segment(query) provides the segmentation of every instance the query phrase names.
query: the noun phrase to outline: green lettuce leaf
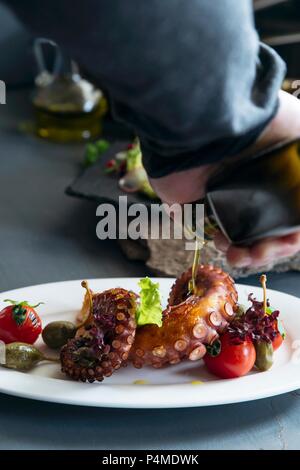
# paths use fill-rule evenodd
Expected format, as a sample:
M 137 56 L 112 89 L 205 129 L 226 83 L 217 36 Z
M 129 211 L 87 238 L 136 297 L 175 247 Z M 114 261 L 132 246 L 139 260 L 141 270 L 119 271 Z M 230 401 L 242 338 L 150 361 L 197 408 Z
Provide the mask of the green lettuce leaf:
M 138 326 L 149 324 L 155 324 L 160 327 L 162 326 L 162 310 L 161 301 L 158 283 L 154 283 L 147 277 L 140 280 L 139 285 L 141 289 L 139 294 L 140 296 L 140 304 L 137 310 L 136 315 L 136 321 Z

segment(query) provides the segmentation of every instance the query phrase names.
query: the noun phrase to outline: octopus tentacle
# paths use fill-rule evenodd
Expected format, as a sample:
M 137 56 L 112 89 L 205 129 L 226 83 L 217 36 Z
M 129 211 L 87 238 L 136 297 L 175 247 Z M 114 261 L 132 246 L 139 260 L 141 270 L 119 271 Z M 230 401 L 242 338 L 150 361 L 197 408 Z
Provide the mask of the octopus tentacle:
M 134 344 L 130 352 L 130 359 L 134 366 L 139 368 L 145 365 L 151 365 L 156 368 L 169 364 L 175 364 L 185 359 L 194 361 L 202 358 L 206 352 L 206 345 L 212 343 L 234 317 L 238 298 L 234 283 L 231 277 L 220 269 L 212 266 L 199 265 L 196 280 L 197 291 L 193 295 L 189 294 L 188 285 L 191 275 L 191 269 L 183 274 L 174 284 L 170 293 L 168 306 L 163 315 L 163 324 L 161 328 L 155 325 L 148 325 L 138 328 Z
M 125 363 L 134 340 L 136 329 L 135 315 L 136 307 L 136 295 L 132 292 L 119 288 L 105 291 L 99 294 L 92 294 L 92 303 L 93 305 L 92 314 L 87 320 L 83 327 L 78 330 L 75 338 L 68 341 L 61 351 L 61 359 L 62 371 L 75 380 L 88 381 L 88 382 L 101 381 L 106 377 L 108 377 Z

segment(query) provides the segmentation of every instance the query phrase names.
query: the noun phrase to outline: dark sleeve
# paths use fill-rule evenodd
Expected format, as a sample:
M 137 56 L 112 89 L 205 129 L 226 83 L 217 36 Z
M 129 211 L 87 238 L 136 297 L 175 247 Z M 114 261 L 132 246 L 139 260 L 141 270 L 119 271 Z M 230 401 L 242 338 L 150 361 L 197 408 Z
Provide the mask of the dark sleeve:
M 260 44 L 254 26 L 251 0 L 89 0 L 53 0 L 45 2 L 30 0 L 24 2 L 9 0 L 8 4 L 35 34 L 51 37 L 103 84 L 111 95 L 113 112 L 117 118 L 131 125 L 141 140 L 146 168 L 150 176 L 159 177 L 175 171 L 219 160 L 227 156 L 233 155 L 255 141 L 276 112 L 278 100 L 278 93 L 285 71 L 284 63 L 273 50 Z

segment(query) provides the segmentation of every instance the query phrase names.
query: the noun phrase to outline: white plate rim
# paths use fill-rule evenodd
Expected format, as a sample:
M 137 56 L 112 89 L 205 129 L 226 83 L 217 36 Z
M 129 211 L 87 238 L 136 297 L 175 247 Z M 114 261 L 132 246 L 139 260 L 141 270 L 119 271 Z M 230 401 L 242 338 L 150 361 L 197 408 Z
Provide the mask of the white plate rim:
M 0 392 L 8 395 L 50 402 L 81 406 L 120 408 L 140 408 L 144 409 L 165 408 L 180 408 L 223 405 L 250 401 L 287 393 L 300 388 L 300 365 L 289 362 L 282 367 L 280 373 L 281 383 L 276 383 L 277 369 L 260 374 L 252 375 L 237 379 L 222 381 L 207 382 L 202 385 L 193 385 L 189 383 L 164 385 L 142 385 L 138 386 L 126 385 L 110 385 L 104 381 L 100 384 L 87 384 L 36 376 L 0 368 Z M 66 285 L 75 287 L 80 286 L 80 280 L 70 280 L 36 285 L 15 289 L 1 293 L 1 300 L 7 296 L 18 295 L 19 291 L 50 288 Z M 98 278 L 89 280 L 90 284 L 123 285 L 127 283 L 137 284 L 139 278 Z M 268 289 L 268 297 L 283 296 L 287 300 L 298 303 L 300 310 L 300 298 L 270 289 Z M 237 284 L 237 288 L 248 293 L 257 292 L 259 288 L 249 285 Z M 152 278 L 156 283 L 172 285 L 174 278 Z M 222 382 L 222 397 L 217 395 L 216 388 Z M 209 394 L 205 393 L 205 401 L 202 392 L 205 387 L 210 387 Z M 99 387 L 99 394 L 94 392 L 94 387 Z M 300 334 L 300 317 L 298 322 Z M 100 392 L 102 387 L 105 393 Z M 266 385 L 267 380 L 271 385 Z M 37 388 L 37 378 L 39 383 Z

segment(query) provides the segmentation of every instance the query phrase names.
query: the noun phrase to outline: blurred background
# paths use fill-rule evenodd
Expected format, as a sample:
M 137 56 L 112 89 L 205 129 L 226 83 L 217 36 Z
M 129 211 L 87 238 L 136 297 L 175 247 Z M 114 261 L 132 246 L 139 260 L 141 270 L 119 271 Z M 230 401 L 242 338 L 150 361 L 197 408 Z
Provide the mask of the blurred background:
M 81 278 L 85 276 L 134 275 L 144 274 L 149 267 L 152 272 L 169 275 L 177 275 L 191 264 L 193 253 L 187 253 L 173 241 L 154 241 L 150 243 L 125 241 L 118 246 L 112 241 L 98 243 L 95 233 L 95 202 L 105 199 L 116 200 L 128 186 L 134 186 L 135 181 L 127 178 L 124 188 L 120 188 L 119 175 L 113 174 L 116 166 L 122 167 L 122 157 L 131 158 L 132 165 L 138 166 L 139 178 L 141 173 L 139 149 L 130 130 L 114 121 L 110 113 L 108 102 L 100 84 L 94 84 L 91 77 L 68 57 L 60 57 L 61 51 L 53 44 L 35 43 L 36 39 L 30 35 L 6 7 L 0 4 L 0 77 L 7 85 L 7 104 L 0 107 L 0 136 L 2 164 L 1 171 L 1 220 L 6 222 L 6 229 L 0 233 L 0 243 L 5 246 L 11 261 L 17 266 L 20 258 L 29 267 L 34 249 L 39 250 L 39 254 L 50 266 L 47 273 L 41 268 L 39 272 L 29 269 L 28 282 L 46 281 L 64 278 Z M 262 40 L 274 47 L 287 63 L 287 79 L 282 87 L 293 93 L 292 83 L 300 77 L 300 9 L 299 0 L 254 0 L 256 26 Z M 275 266 L 265 266 L 264 270 L 274 269 L 278 271 L 300 270 L 300 256 L 284 260 Z M 218 252 L 211 245 L 205 254 L 206 260 L 215 262 L 230 270 Z M 136 194 L 132 192 L 129 196 L 131 202 L 152 200 L 146 181 L 143 190 Z M 75 80 L 51 81 L 51 72 L 56 68 L 63 73 L 67 71 Z M 3 287 L 16 287 L 8 269 L 2 279 Z M 231 271 L 234 276 L 249 275 L 252 271 L 244 269 Z M 70 195 L 92 200 L 94 204 L 66 197 L 65 190 Z M 57 264 L 52 263 L 52 252 L 57 253 Z M 24 181 L 31 187 L 24 192 Z M 25 283 L 20 276 L 20 285 Z M 14 181 L 13 192 L 10 181 Z M 77 251 L 77 262 L 73 255 Z M 31 226 L 31 233 L 26 225 Z
M 287 77 L 299 77 L 300 71 L 299 60 L 298 60 L 300 48 L 300 6 L 298 0 L 257 0 L 253 2 L 256 10 L 256 25 L 262 39 L 268 44 L 275 48 L 282 57 L 286 61 L 288 70 Z
M 300 67 L 298 59 L 300 47 L 300 6 L 298 0 L 254 0 L 254 5 L 256 20 L 256 25 L 262 39 L 273 46 L 282 57 L 286 60 L 288 67 L 288 77 L 294 77 L 300 74 Z M 32 43 L 33 39 L 20 23 L 16 20 L 6 7 L 0 4 L 0 77 L 11 87 L 28 85 L 32 85 L 37 71 L 36 65 L 32 51 Z

